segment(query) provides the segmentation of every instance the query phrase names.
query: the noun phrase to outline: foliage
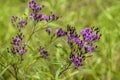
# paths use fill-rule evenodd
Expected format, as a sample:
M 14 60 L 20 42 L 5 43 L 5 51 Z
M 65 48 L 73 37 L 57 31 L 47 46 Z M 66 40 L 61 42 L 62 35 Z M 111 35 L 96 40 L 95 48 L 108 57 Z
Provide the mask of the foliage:
M 58 76 L 62 68 L 64 63 L 65 65 L 65 61 L 69 58 L 67 53 L 65 52 L 70 52 L 67 45 L 65 43 L 65 39 L 59 40 L 55 40 L 57 41 L 51 45 L 56 45 L 53 47 L 49 46 L 49 50 L 47 51 L 51 52 L 49 58 L 48 56 L 48 60 L 40 59 L 36 61 L 34 58 L 39 55 L 33 55 L 38 53 L 37 52 L 34 47 L 41 45 L 44 46 L 49 43 L 48 37 L 49 38 L 50 38 L 47 33 L 42 30 L 33 36 L 31 40 L 30 45 L 28 45 L 30 52 L 24 55 L 26 59 L 19 67 L 20 67 L 19 72 L 19 79 L 26 80 L 32 80 L 30 79 L 37 80 L 54 80 L 52 79 L 61 80 L 113 80 L 119 80 L 120 78 L 120 70 L 120 66 L 119 62 L 120 58 L 119 54 L 120 50 L 120 43 L 119 39 L 120 35 L 120 1 L 118 0 L 73 0 L 58 0 L 60 1 L 54 0 L 36 0 L 37 2 L 42 3 L 46 5 L 44 12 L 49 15 L 51 11 L 56 13 L 56 14 L 61 16 L 61 17 L 57 22 L 53 22 L 49 23 L 46 26 L 46 23 L 40 23 L 36 26 L 40 27 L 38 26 L 42 24 L 45 26 L 43 27 L 49 27 L 47 26 L 54 28 L 61 27 L 65 29 L 65 27 L 68 24 L 75 26 L 77 31 L 78 31 L 84 27 L 93 26 L 97 26 L 100 28 L 102 36 L 101 40 L 97 43 L 98 47 L 94 53 L 92 53 L 92 57 L 87 58 L 85 65 L 81 67 L 77 70 L 74 70 L 74 68 L 72 68 L 65 72 L 59 78 Z M 0 0 L 0 8 L 1 6 L 0 15 L 1 15 L 0 22 L 0 80 L 14 80 L 14 76 L 11 75 L 11 71 L 15 70 L 8 63 L 12 62 L 16 62 L 16 59 L 7 52 L 6 47 L 7 47 L 11 46 L 9 45 L 12 36 L 16 35 L 16 32 L 9 19 L 11 15 L 17 15 L 23 17 L 26 15 L 28 15 L 29 11 L 26 7 L 27 0 Z M 28 37 L 30 32 L 31 28 L 27 28 L 24 32 Z M 66 45 L 66 49 L 61 48 Z M 23 12 L 26 14 L 22 16 Z M 31 24 L 27 25 L 30 26 Z M 36 41 L 35 43 L 33 42 Z

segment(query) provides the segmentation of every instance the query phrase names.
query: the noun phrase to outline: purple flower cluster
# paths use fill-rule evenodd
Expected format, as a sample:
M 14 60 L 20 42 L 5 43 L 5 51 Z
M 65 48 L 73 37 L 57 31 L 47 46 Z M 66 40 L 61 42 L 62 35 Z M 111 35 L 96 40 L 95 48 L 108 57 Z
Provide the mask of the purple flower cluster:
M 44 30 L 50 35 L 51 31 L 52 33 L 52 28 L 49 28 L 49 27 Z
M 29 7 L 31 11 L 30 16 L 31 19 L 32 17 L 35 21 L 39 21 L 43 20 L 48 21 L 53 20 L 57 20 L 59 18 L 56 16 L 57 15 L 53 13 L 52 12 L 50 16 L 44 15 L 41 11 L 41 9 L 45 8 L 44 7 L 43 3 L 42 5 L 38 5 L 38 3 L 33 0 L 29 2 L 28 3 L 28 7 Z
M 55 34 L 58 37 L 66 36 L 68 44 L 70 45 L 71 51 L 70 60 L 74 63 L 76 67 L 78 67 L 82 65 L 82 61 L 86 60 L 85 59 L 85 55 L 86 53 L 90 53 L 94 51 L 96 47 L 94 44 L 95 41 L 100 39 L 99 29 L 97 28 L 85 28 L 80 31 L 80 33 L 77 33 L 76 29 L 74 28 L 76 27 L 72 27 L 68 25 L 67 27 L 67 31 L 65 31 L 61 28 L 57 28 Z M 46 28 L 46 32 L 50 34 L 52 31 L 52 29 L 50 28 Z
M 12 21 L 10 22 L 15 22 L 16 21 L 18 17 L 16 16 L 11 16 L 10 20 Z
M 82 66 L 83 62 L 86 58 L 86 54 L 89 53 L 93 52 L 96 48 L 95 44 L 94 44 L 96 41 L 100 39 L 101 35 L 100 33 L 99 35 L 99 29 L 97 28 L 86 28 L 82 29 L 78 34 L 77 32 L 75 28 L 76 27 L 72 27 L 68 25 L 67 28 L 67 30 L 65 31 L 61 28 L 57 28 L 54 32 L 52 36 L 49 37 L 51 37 L 50 42 L 52 42 L 54 36 L 56 38 L 65 36 L 67 38 L 67 42 L 70 47 L 71 51 L 70 58 L 70 62 L 72 62 L 75 66 L 76 68 Z M 24 40 L 23 42 L 24 35 L 22 34 L 22 30 L 27 24 L 27 20 L 22 18 L 20 18 L 16 16 L 13 16 L 10 18 L 13 25 L 16 26 L 16 27 L 18 31 L 16 36 L 12 38 L 12 42 L 11 43 L 12 47 L 10 48 L 8 48 L 8 52 L 14 54 L 19 53 L 21 55 L 25 54 L 27 50 L 26 47 L 27 44 Z M 41 10 L 45 7 L 42 3 L 42 5 L 38 5 L 38 3 L 33 0 L 28 2 L 28 6 L 30 10 L 30 12 L 29 17 L 33 19 L 35 21 L 34 24 L 35 26 L 36 24 L 36 23 L 43 20 L 46 21 L 55 21 L 59 18 L 55 13 L 51 13 L 51 15 L 48 15 L 50 16 L 44 14 Z M 38 50 L 38 51 L 41 55 L 41 57 L 46 58 L 48 56 L 48 52 L 45 49 L 45 48 L 40 47 Z M 49 27 L 44 30 L 50 35 L 53 31 L 51 30 L 53 29 Z M 36 31 L 32 31 L 34 32 L 30 35 L 30 39 L 31 37 L 34 33 Z
M 23 38 L 24 37 L 22 33 L 18 33 L 16 37 L 13 37 L 11 44 L 12 44 L 12 48 L 8 48 L 8 52 L 11 53 L 15 54 L 18 53 L 22 55 L 28 50 L 24 47 L 26 47 L 26 42 L 22 42 Z
M 18 31 L 16 36 L 12 38 L 12 43 L 11 41 L 12 47 L 10 48 L 8 48 L 8 52 L 11 53 L 15 54 L 18 53 L 22 55 L 27 51 L 26 46 L 26 42 L 23 42 L 24 35 L 21 33 L 22 28 L 23 28 L 27 25 L 27 21 L 24 19 L 20 18 L 16 16 L 11 16 L 11 18 L 10 18 L 13 25 L 16 27 L 17 31 Z
M 48 52 L 43 48 L 39 48 L 38 51 L 41 55 L 41 57 L 46 58 L 48 56 Z
M 97 40 L 100 38 L 100 35 L 98 35 L 99 30 L 97 29 L 99 28 L 94 29 L 90 28 L 86 28 L 82 30 L 81 29 L 80 34 L 83 35 L 84 40 L 87 42 L 89 42 Z
M 13 25 L 18 28 L 20 29 L 26 26 L 27 24 L 27 23 L 26 19 L 22 19 L 17 16 L 11 16 L 10 19 Z
M 82 65 L 82 59 L 83 61 L 82 57 L 79 57 L 74 54 L 72 54 L 70 58 L 73 63 L 74 63 L 76 68 Z
M 28 6 L 33 12 L 37 12 L 37 11 L 42 9 L 43 7 L 44 9 L 44 5 L 38 5 L 38 3 L 33 0 L 29 2 L 28 1 Z
M 74 51 L 70 53 L 75 53 L 77 54 L 73 54 L 70 56 L 71 60 L 75 65 L 75 66 L 79 66 L 77 67 L 81 66 L 81 64 L 84 59 L 84 58 L 81 57 L 85 56 L 86 53 L 90 53 L 94 51 L 96 47 L 95 45 L 94 47 L 94 42 L 97 40 L 99 40 L 101 35 L 99 33 L 99 29 L 97 28 L 85 28 L 80 31 L 80 35 L 79 33 L 78 35 L 74 27 L 72 27 L 68 26 L 67 32 L 67 36 L 66 34 L 68 40 L 68 44 L 70 44 L 70 46 L 71 46 L 73 50 L 71 51 Z M 76 46 L 75 45 L 77 45 L 77 49 Z
M 65 36 L 66 34 L 66 32 L 61 29 L 63 28 L 58 28 L 57 30 L 56 28 L 56 33 L 57 37 Z
M 27 21 L 24 19 L 20 19 L 18 22 L 18 23 L 20 27 L 21 28 L 25 27 L 27 25 Z
M 76 29 L 74 28 L 76 27 L 72 27 L 68 25 L 67 27 L 67 31 L 65 31 L 61 28 L 57 28 L 54 34 L 58 37 L 66 36 L 67 40 L 68 43 L 71 49 L 71 52 L 70 59 L 75 65 L 77 67 L 81 66 L 83 60 L 84 62 L 85 58 L 85 54 L 87 53 L 90 53 L 94 51 L 96 47 L 94 44 L 95 41 L 100 39 L 101 35 L 100 33 L 99 35 L 99 29 L 97 28 L 85 28 L 80 31 L 80 33 L 77 33 Z M 46 28 L 45 31 L 50 34 L 52 31 L 52 29 L 50 28 Z

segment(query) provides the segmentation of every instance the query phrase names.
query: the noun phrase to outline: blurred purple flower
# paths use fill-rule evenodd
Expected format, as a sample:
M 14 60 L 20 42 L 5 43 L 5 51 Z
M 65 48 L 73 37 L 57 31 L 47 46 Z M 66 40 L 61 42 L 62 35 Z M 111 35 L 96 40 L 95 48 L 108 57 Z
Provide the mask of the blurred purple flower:
M 20 51 L 19 49 L 19 54 L 23 55 L 26 51 L 25 49 L 21 49 Z
M 10 19 L 12 22 L 17 21 L 15 20 L 19 17 L 15 16 L 11 16 Z
M 65 36 L 66 34 L 66 32 L 61 29 L 63 28 L 60 28 L 56 29 L 57 38 L 58 37 Z
M 19 24 L 21 28 L 26 26 L 27 25 L 27 21 L 24 19 L 20 19 L 18 23 Z
M 82 65 L 82 57 L 79 57 L 74 54 L 72 54 L 70 58 L 73 63 L 74 63 L 76 68 Z
M 43 15 L 41 18 L 44 20 L 49 21 L 50 20 L 50 16 Z
M 46 28 L 45 30 L 49 35 L 52 31 L 52 28 Z
M 95 46 L 90 46 L 84 45 L 85 52 L 88 53 L 89 53 L 95 50 Z
M 48 55 L 47 51 L 43 48 L 39 48 L 38 51 L 41 55 L 41 57 L 46 58 Z

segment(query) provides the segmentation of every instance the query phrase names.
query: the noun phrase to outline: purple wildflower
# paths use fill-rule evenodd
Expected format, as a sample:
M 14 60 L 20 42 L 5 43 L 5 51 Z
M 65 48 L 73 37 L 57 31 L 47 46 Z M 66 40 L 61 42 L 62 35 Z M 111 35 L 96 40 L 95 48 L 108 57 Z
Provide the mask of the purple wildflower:
M 18 44 L 17 46 L 16 44 L 14 47 L 15 50 L 18 50 L 19 48 Z
M 50 28 L 46 28 L 45 30 L 49 35 L 52 31 L 52 29 Z
M 15 20 L 19 17 L 15 16 L 11 16 L 10 19 L 12 22 L 17 21 Z
M 73 63 L 74 63 L 76 68 L 82 65 L 82 57 L 78 57 L 74 54 L 72 54 L 70 58 Z
M 34 18 L 35 16 L 35 14 L 34 13 L 30 13 L 29 17 L 30 15 L 30 18 Z
M 60 28 L 56 29 L 57 38 L 58 37 L 60 37 L 66 35 L 66 32 L 61 29 L 63 28 Z
M 72 42 L 76 42 L 78 45 L 82 45 L 83 46 L 84 45 L 84 41 L 80 40 L 81 39 L 74 37 L 76 38 L 72 38 Z
M 13 37 L 13 41 L 11 43 L 15 45 L 18 45 L 21 39 L 19 37 L 15 37 L 14 39 Z
M 44 4 L 41 5 L 36 7 L 36 9 L 42 10 L 40 9 L 44 8 Z
M 44 20 L 49 21 L 50 20 L 50 16 L 43 15 L 42 18 Z
M 38 6 L 37 2 L 36 2 L 32 0 L 33 1 L 28 2 L 28 7 L 34 9 L 32 8 L 36 8 Z
M 94 51 L 95 47 L 96 46 L 90 46 L 84 45 L 85 52 L 88 53 Z
M 38 51 L 41 55 L 41 57 L 46 58 L 48 55 L 47 51 L 43 48 L 39 48 L 41 49 L 38 49 Z
M 98 29 L 94 28 L 96 29 L 90 28 L 85 28 L 81 30 L 80 33 L 82 35 L 83 35 L 84 40 L 87 42 L 98 40 L 100 38 L 100 34 L 97 33 L 99 32 Z
M 20 51 L 19 49 L 19 54 L 23 55 L 26 51 L 25 49 L 21 49 Z
M 28 22 L 24 19 L 20 19 L 18 23 L 19 24 L 21 28 L 25 26 L 27 23 Z
M 57 20 L 58 18 L 55 13 L 52 13 L 51 16 L 52 20 Z
M 30 1 L 29 3 L 28 1 L 28 6 L 32 11 L 32 12 L 36 13 L 37 12 L 43 8 L 44 8 L 44 7 L 43 3 L 42 5 L 38 5 L 38 3 L 34 1 Z
M 12 43 L 12 48 L 10 50 L 8 47 L 8 52 L 11 53 L 16 54 L 14 53 L 24 54 L 25 53 L 27 49 L 25 49 L 26 45 L 26 42 L 22 42 L 24 35 L 21 34 L 23 33 L 18 32 L 17 36 L 15 36 L 12 40 L 11 45 Z

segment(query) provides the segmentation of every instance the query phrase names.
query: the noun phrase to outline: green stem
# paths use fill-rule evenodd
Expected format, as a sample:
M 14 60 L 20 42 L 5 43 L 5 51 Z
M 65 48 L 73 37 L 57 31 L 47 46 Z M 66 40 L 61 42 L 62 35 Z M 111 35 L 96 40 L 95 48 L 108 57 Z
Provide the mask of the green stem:
M 35 32 L 35 22 L 33 28 L 33 29 L 31 34 L 28 39 L 27 42 L 32 38 L 32 36 Z
M 51 20 L 50 22 L 46 22 L 48 23 L 42 25 L 42 27 L 41 27 L 37 30 L 34 32 L 38 32 L 40 30 L 44 30 L 45 29 L 44 26 L 45 26 L 49 23 L 52 22 Z
M 68 66 L 63 69 L 59 74 L 58 76 L 62 75 L 64 72 L 68 70 L 72 63 L 73 62 L 69 62 Z
M 16 80 L 18 80 L 18 69 L 16 65 L 15 67 L 14 63 L 12 66 L 14 71 L 15 77 Z

